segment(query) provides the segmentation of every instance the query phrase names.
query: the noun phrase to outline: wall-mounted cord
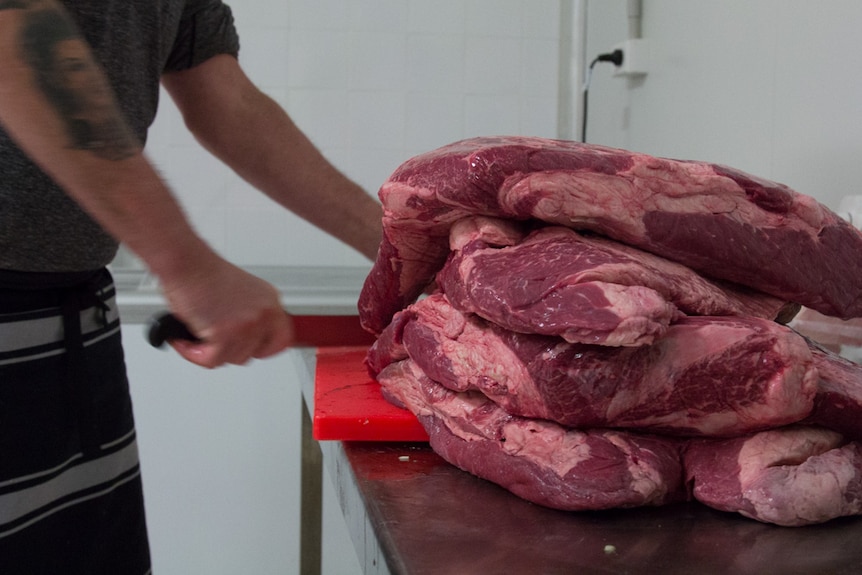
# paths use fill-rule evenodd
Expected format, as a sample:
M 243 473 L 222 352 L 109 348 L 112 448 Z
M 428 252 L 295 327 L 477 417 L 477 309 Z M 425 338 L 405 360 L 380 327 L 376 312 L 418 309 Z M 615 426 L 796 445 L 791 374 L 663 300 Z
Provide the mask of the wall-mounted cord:
M 643 6 L 642 0 L 628 0 L 627 6 L 627 10 L 629 33 L 628 35 L 629 39 L 634 39 L 641 38 L 642 28 L 642 22 Z
M 600 54 L 594 58 L 587 70 L 583 92 L 583 103 L 582 126 L 581 141 L 586 143 L 587 118 L 588 102 L 588 96 L 593 67 L 600 62 L 611 62 L 618 67 L 622 64 L 624 55 L 622 50 L 618 49 L 608 53 Z

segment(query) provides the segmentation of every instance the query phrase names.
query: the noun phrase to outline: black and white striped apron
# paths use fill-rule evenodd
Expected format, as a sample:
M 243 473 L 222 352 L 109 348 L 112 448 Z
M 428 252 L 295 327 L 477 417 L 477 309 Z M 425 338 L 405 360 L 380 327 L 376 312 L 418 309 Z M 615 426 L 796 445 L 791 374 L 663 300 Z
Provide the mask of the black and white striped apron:
M 82 274 L 28 274 L 0 271 L 0 574 L 119 574 L 146 575 L 150 567 L 135 430 L 124 361 L 114 287 L 108 270 Z

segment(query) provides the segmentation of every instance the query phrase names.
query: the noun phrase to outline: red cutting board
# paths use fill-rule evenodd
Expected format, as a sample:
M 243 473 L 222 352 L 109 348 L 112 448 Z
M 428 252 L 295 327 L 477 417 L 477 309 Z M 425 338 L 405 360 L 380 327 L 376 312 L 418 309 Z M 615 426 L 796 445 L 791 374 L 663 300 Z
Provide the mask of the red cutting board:
M 384 399 L 380 391 L 380 385 L 368 373 L 363 363 L 369 347 L 330 347 L 317 349 L 312 432 L 315 440 L 366 441 L 393 441 L 428 442 L 428 435 L 413 414 L 407 410 L 396 407 Z

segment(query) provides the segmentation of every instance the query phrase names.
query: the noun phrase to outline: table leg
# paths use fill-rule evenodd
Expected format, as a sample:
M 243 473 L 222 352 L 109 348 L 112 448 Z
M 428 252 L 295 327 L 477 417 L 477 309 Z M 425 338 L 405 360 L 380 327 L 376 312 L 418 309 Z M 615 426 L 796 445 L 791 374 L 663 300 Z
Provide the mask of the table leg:
M 302 439 L 301 448 L 302 460 L 301 476 L 300 573 L 304 575 L 321 574 L 322 532 L 322 455 L 319 445 L 313 437 L 311 419 L 307 405 L 303 400 L 302 405 Z

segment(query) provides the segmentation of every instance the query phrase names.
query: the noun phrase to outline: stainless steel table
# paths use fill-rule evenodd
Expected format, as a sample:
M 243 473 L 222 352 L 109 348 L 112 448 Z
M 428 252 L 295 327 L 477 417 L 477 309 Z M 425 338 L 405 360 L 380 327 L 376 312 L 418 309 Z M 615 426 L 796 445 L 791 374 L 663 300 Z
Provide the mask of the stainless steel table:
M 841 519 L 822 525 L 799 528 L 785 528 L 762 524 L 734 514 L 721 513 L 696 503 L 603 512 L 573 513 L 556 511 L 531 504 L 490 483 L 456 469 L 434 454 L 427 445 L 405 444 L 342 443 L 331 454 L 338 470 L 332 475 L 346 513 L 358 515 L 348 524 L 366 573 L 428 574 L 451 573 L 480 575 L 511 573 L 571 574 L 575 573 L 742 574 L 859 574 L 862 570 L 862 518 Z
M 415 575 L 449 573 L 485 575 L 511 573 L 569 574 L 573 573 L 634 574 L 651 573 L 672 574 L 862 574 L 862 518 L 846 518 L 815 526 L 799 528 L 775 527 L 693 503 L 651 508 L 581 513 L 561 512 L 531 504 L 494 485 L 463 472 L 445 462 L 424 443 L 321 442 L 319 452 L 308 428 L 308 447 L 323 458 L 317 464 L 304 470 L 306 478 L 320 480 L 321 464 L 328 468 L 364 573 Z M 319 507 L 316 541 L 303 530 L 303 548 L 311 558 L 316 550 L 319 571 Z M 313 380 L 303 385 L 305 416 L 312 411 Z M 313 517 L 313 505 L 320 505 L 311 497 L 307 508 Z

